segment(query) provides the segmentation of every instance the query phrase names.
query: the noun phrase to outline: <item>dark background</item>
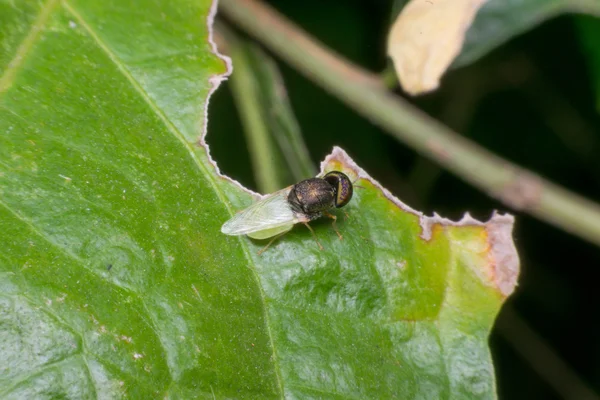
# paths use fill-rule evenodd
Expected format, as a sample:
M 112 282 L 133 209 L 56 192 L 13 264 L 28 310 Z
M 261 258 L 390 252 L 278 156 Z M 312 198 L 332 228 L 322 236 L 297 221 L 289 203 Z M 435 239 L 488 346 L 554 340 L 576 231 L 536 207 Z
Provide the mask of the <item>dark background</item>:
M 429 162 L 345 106 L 279 61 L 291 102 L 315 166 L 338 144 L 376 179 L 409 205 L 431 215 L 435 211 L 443 216 L 457 220 L 467 211 L 477 218 L 487 220 L 493 210 L 508 211 L 516 216 L 514 236 L 521 260 L 521 274 L 517 290 L 508 300 L 498 319 L 490 340 L 496 370 L 499 399 L 559 399 L 559 395 L 531 364 L 537 362 L 551 369 L 542 352 L 537 354 L 528 337 L 513 331 L 507 313 L 517 313 L 595 392 L 600 393 L 600 339 L 598 281 L 600 262 L 600 248 L 529 216 L 510 209 Z M 600 121 L 595 90 L 579 27 L 585 17 L 568 15 L 553 19 L 512 40 L 473 64 L 448 72 L 437 92 L 409 100 L 435 118 L 499 155 L 595 201 L 600 201 Z M 311 0 L 299 2 L 271 2 L 280 11 L 326 45 L 358 64 L 375 72 L 382 71 L 387 65 L 385 42 L 390 19 L 391 0 L 327 2 Z M 228 88 L 225 83 L 211 99 L 208 143 L 221 171 L 256 191 L 241 125 Z M 513 343 L 533 351 L 528 360 L 516 351 Z

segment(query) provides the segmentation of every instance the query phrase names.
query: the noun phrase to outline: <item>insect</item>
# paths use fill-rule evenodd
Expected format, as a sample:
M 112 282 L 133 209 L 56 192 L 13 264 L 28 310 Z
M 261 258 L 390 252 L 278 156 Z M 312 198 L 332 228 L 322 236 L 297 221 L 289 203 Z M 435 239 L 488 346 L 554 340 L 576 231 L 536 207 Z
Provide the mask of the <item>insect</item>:
M 291 230 L 295 224 L 302 223 L 310 230 L 320 248 L 323 249 L 308 222 L 324 216 L 333 219 L 333 227 L 341 240 L 342 236 L 337 229 L 336 224 L 337 217 L 329 213 L 328 209 L 344 207 L 351 199 L 353 194 L 353 186 L 348 176 L 339 171 L 331 171 L 323 176 L 307 179 L 269 195 L 240 212 L 224 223 L 221 229 L 222 233 L 229 235 L 246 235 L 255 239 L 263 239 L 272 238 L 268 244 L 257 253 L 260 254 L 266 250 L 274 240 Z

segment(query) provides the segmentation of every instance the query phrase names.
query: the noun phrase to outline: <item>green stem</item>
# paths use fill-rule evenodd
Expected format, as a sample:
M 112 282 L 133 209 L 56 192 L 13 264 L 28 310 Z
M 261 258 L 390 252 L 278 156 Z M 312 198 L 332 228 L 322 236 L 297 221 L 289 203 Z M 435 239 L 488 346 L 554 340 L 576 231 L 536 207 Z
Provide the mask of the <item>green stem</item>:
M 515 209 L 524 211 L 594 243 L 600 246 L 600 206 L 507 161 L 469 140 L 459 135 L 387 90 L 374 75 L 352 64 L 326 49 L 269 7 L 254 0 L 220 0 L 220 7 L 223 14 L 301 72 L 370 120 L 379 125 L 400 141 L 439 164 L 471 184 Z
M 271 193 L 283 187 L 273 163 L 276 157 L 276 152 L 269 133 L 269 129 L 265 123 L 262 113 L 260 104 L 258 104 L 258 88 L 249 64 L 250 64 L 244 45 L 230 33 L 225 33 L 224 27 L 220 26 L 219 30 L 227 42 L 228 54 L 232 59 L 235 69 L 230 78 L 230 87 L 235 104 L 238 109 L 247 141 L 253 169 L 258 189 L 262 193 Z

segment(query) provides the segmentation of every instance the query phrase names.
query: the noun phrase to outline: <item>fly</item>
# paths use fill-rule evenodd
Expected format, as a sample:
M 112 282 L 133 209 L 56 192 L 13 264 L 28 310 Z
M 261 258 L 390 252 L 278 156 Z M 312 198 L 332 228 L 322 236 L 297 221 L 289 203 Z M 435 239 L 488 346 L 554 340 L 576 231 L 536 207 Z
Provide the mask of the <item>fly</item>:
M 338 171 L 332 171 L 321 177 L 307 179 L 269 195 L 248 207 L 234 216 L 223 225 L 221 229 L 222 233 L 229 235 L 246 235 L 255 239 L 263 239 L 272 238 L 268 244 L 257 253 L 260 254 L 268 248 L 274 240 L 291 230 L 295 224 L 302 223 L 310 230 L 320 248 L 323 249 L 313 230 L 307 223 L 323 216 L 333 219 L 333 227 L 340 239 L 343 239 L 336 226 L 336 216 L 327 211 L 333 208 L 340 208 L 344 206 L 351 200 L 353 193 L 353 185 L 347 175 Z

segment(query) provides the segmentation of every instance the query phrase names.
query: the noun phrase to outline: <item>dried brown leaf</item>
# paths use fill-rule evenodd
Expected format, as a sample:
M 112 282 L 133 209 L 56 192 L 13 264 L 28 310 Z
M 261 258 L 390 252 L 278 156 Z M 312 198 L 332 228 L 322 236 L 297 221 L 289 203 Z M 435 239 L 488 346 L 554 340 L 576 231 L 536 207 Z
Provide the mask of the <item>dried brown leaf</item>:
M 415 95 L 437 89 L 441 77 L 461 50 L 466 32 L 472 22 L 477 11 L 486 0 L 411 0 L 399 14 L 390 31 L 388 39 L 388 55 L 392 58 L 400 84 L 406 92 Z

